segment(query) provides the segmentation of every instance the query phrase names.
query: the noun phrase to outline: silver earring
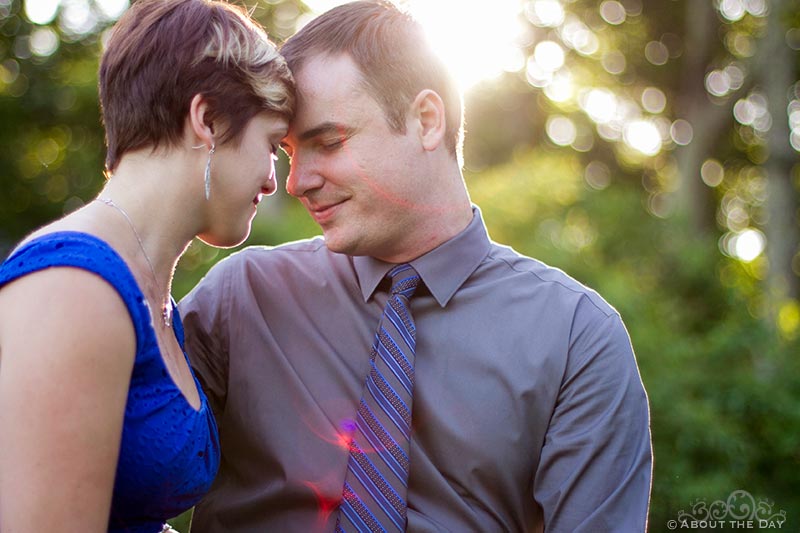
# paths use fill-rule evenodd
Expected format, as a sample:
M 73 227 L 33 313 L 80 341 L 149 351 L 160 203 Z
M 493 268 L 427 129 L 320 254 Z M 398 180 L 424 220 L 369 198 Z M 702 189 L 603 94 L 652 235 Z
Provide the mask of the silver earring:
M 212 142 L 212 146 L 209 151 L 207 163 L 205 169 L 204 181 L 205 183 L 205 197 L 208 201 L 210 197 L 210 184 L 211 164 L 211 160 L 212 156 L 215 151 L 215 144 Z

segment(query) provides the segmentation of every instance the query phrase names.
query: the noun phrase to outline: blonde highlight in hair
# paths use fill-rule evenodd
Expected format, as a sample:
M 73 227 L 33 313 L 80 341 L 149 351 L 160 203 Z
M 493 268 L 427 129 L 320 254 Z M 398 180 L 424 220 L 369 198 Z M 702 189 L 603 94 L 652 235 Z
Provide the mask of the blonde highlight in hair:
M 294 81 L 285 61 L 262 28 L 254 22 L 242 8 L 216 0 L 138 0 L 123 16 L 114 28 L 101 61 L 99 77 L 99 91 L 108 149 L 105 168 L 111 173 L 126 152 L 144 147 L 158 148 L 177 144 L 182 139 L 184 122 L 193 96 L 201 93 L 209 104 L 206 120 L 214 126 L 218 143 L 237 142 L 250 119 L 264 110 L 291 119 L 294 112 L 295 98 Z
M 239 66 L 257 95 L 270 104 L 277 113 L 288 116 L 292 116 L 294 101 L 293 94 L 288 94 L 283 83 L 276 84 L 273 80 L 263 76 L 260 66 L 267 66 L 275 62 L 285 65 L 285 61 L 276 48 L 269 40 L 265 31 L 247 18 L 235 18 L 227 29 L 223 25 L 212 23 L 213 38 L 209 42 L 203 52 L 203 57 L 213 59 L 226 66 L 232 65 Z M 250 34 L 262 35 L 263 39 L 257 40 L 246 38 Z

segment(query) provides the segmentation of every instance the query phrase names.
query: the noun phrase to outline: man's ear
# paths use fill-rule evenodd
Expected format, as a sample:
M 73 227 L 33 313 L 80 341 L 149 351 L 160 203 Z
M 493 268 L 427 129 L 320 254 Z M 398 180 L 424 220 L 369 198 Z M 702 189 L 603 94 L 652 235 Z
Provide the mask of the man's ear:
M 432 151 L 438 148 L 443 141 L 446 127 L 446 121 L 444 104 L 440 96 L 433 90 L 425 89 L 417 95 L 411 105 L 412 116 L 414 120 L 418 121 L 420 127 L 419 132 L 421 142 L 425 150 Z
M 209 103 L 201 94 L 197 94 L 191 99 L 188 120 L 188 125 L 191 131 L 190 132 L 193 136 L 193 145 L 199 144 L 203 144 L 209 149 L 214 145 L 214 129 L 213 124 L 209 119 Z

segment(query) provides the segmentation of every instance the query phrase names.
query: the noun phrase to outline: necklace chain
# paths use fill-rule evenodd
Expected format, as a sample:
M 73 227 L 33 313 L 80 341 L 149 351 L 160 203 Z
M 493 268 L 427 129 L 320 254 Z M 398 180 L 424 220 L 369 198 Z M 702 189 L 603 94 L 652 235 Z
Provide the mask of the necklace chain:
M 153 265 L 145 249 L 143 242 L 130 217 L 124 209 L 109 198 L 97 198 L 97 201 L 101 202 L 113 208 L 122 214 L 133 233 L 147 263 L 159 294 L 165 294 L 159 282 Z M 172 322 L 172 307 L 169 295 L 166 295 L 161 305 L 161 315 L 164 325 L 169 328 Z

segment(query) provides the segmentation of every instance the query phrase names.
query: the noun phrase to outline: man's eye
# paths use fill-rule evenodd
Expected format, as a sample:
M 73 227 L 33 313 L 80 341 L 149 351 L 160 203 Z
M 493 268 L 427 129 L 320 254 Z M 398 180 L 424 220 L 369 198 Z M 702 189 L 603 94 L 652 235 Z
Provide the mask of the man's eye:
M 322 148 L 329 151 L 332 151 L 337 149 L 344 145 L 345 141 L 345 138 L 335 139 L 336 140 L 325 141 L 321 143 Z

